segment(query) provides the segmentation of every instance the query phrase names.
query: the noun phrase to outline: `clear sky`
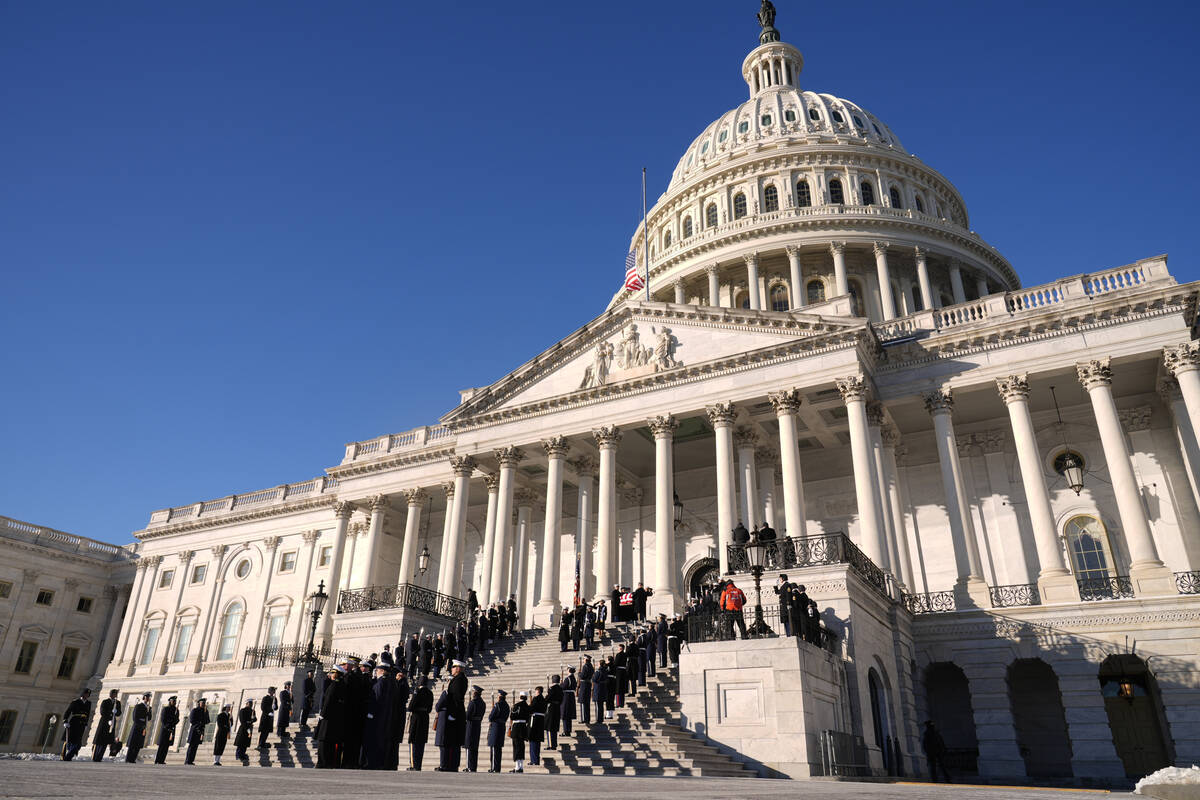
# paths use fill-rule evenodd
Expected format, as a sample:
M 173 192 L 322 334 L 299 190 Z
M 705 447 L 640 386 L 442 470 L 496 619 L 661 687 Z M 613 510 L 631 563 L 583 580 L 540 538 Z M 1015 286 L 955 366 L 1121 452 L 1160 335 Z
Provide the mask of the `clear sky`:
M 457 402 L 457 390 L 496 380 L 602 311 L 622 278 L 624 253 L 640 216 L 640 168 L 649 168 L 652 199 L 662 192 L 684 147 L 712 120 L 747 97 L 739 65 L 757 42 L 756 0 L 573 3 L 220 1 L 10 2 L 0 2 L 0 320 L 4 339 L 0 365 L 0 513 L 108 541 L 126 542 L 155 509 L 306 479 L 339 462 L 346 442 L 433 423 Z M 1028 286 L 1169 251 L 1177 279 L 1197 279 L 1198 13 L 1194 2 L 863 2 L 844 4 L 778 0 L 777 27 L 806 57 L 801 86 L 853 99 L 886 121 L 908 148 L 955 183 L 968 204 L 973 227 L 1009 259 Z

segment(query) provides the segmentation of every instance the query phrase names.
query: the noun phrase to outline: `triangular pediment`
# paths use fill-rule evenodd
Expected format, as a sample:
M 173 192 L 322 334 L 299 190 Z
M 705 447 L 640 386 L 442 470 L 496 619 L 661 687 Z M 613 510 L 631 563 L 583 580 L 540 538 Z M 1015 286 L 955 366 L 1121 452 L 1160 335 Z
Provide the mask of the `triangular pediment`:
M 732 359 L 754 358 L 766 350 L 803 348 L 816 349 L 862 334 L 866 321 L 851 317 L 834 317 L 796 312 L 769 312 L 644 302 L 626 304 L 606 312 L 492 385 L 469 392 L 461 405 L 441 419 L 447 425 L 470 425 L 559 405 L 572 399 L 592 396 L 623 387 L 669 382 L 700 370 L 710 371 Z

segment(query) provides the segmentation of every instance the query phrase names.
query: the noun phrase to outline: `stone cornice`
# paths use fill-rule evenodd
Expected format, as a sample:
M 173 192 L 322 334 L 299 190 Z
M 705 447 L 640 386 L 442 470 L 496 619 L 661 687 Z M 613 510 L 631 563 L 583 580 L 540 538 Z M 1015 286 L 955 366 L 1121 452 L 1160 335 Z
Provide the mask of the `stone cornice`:
M 454 447 L 445 445 L 422 450 L 388 454 L 381 457 L 363 462 L 353 462 L 331 467 L 326 472 L 340 480 L 352 477 L 378 472 L 391 470 L 400 467 L 422 464 L 449 458 L 455 454 Z
M 37 554 L 59 561 L 64 561 L 85 566 L 91 569 L 98 567 L 104 567 L 114 571 L 127 567 L 132 569 L 136 567 L 135 553 L 129 552 L 129 559 L 115 560 L 104 560 L 89 558 L 83 555 L 41 546 L 36 543 L 4 537 L 0 537 L 0 546 L 6 546 L 14 549 Z
M 293 503 L 286 503 L 250 509 L 244 512 L 191 520 L 175 523 L 167 523 L 154 528 L 137 531 L 133 534 L 141 541 L 164 538 L 168 536 L 225 526 L 274 517 L 290 515 L 327 507 L 332 509 L 337 499 L 333 493 L 316 497 L 301 499 Z

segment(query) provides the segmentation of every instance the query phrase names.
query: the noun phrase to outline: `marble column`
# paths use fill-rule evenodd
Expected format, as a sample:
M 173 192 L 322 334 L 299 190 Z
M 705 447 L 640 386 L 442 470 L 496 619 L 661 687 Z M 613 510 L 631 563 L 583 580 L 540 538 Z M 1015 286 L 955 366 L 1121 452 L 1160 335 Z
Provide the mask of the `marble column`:
M 802 278 L 802 272 L 799 247 L 795 245 L 786 245 L 785 249 L 789 262 L 790 284 L 790 310 L 796 310 L 804 307 L 806 298 Z
M 923 310 L 933 310 L 938 303 L 933 294 L 928 271 L 927 258 L 927 250 L 917 246 L 914 250 L 914 255 Z
M 281 536 L 268 536 L 263 541 L 263 545 L 266 551 L 263 564 L 265 577 L 259 603 L 259 612 L 253 638 L 253 646 L 258 647 L 263 644 L 263 638 L 268 618 L 268 602 L 270 598 L 270 591 L 275 570 L 275 557 L 281 542 Z
M 141 599 L 149 563 L 145 557 L 135 560 L 135 576 L 134 587 L 123 624 L 120 644 L 118 648 L 119 653 L 117 659 L 119 664 L 125 662 L 128 648 L 135 620 L 138 615 L 136 610 Z
M 778 526 L 775 477 L 777 464 L 777 458 L 774 452 L 765 447 L 758 447 L 754 455 L 757 468 L 758 506 L 762 511 L 762 521 L 778 532 Z
M 370 500 L 371 513 L 370 522 L 366 542 L 366 556 L 362 574 L 362 585 L 367 587 L 374 586 L 377 582 L 379 570 L 378 559 L 382 541 L 384 523 L 388 509 L 388 499 L 386 495 L 381 494 L 373 496 Z
M 516 468 L 524 458 L 524 452 L 514 446 L 508 446 L 497 450 L 495 454 L 500 466 L 500 481 L 496 512 L 494 548 L 491 589 L 489 596 L 491 602 L 498 602 L 508 599 L 504 596 L 509 582 L 508 569 L 510 551 L 513 544 L 513 518 Z
M 846 407 L 850 435 L 857 510 L 860 529 L 860 548 L 879 567 L 884 563 L 884 543 L 882 523 L 878 515 L 877 492 L 873 482 L 872 451 L 866 411 L 866 402 L 868 391 L 866 381 L 862 376 L 851 376 L 835 381 Z
M 200 672 L 210 653 L 211 638 L 213 630 L 213 624 L 218 614 L 218 602 L 225 579 L 225 557 L 229 548 L 224 544 L 211 547 L 212 563 L 216 566 L 212 573 L 214 578 L 210 591 L 208 606 L 205 616 L 205 620 L 199 641 L 199 650 L 193 664 L 193 672 Z
M 453 456 L 450 460 L 454 481 L 453 495 L 447 499 L 452 502 L 452 506 L 448 511 L 450 518 L 450 533 L 443 545 L 439 575 L 438 591 L 443 594 L 454 596 L 465 596 L 465 590 L 460 595 L 462 550 L 466 532 L 467 519 L 469 511 L 469 498 L 470 480 L 476 466 L 476 461 L 470 456 Z
M 477 593 L 481 605 L 486 606 L 491 602 L 491 589 L 493 577 L 493 564 L 496 547 L 497 510 L 499 491 L 499 473 L 488 473 L 485 477 L 485 483 L 488 491 L 488 495 L 483 550 L 481 557 L 481 572 L 479 589 Z
M 129 600 L 131 585 L 110 585 L 105 586 L 104 597 L 108 602 L 108 621 L 103 638 L 99 644 L 91 671 L 92 675 L 87 684 L 95 693 L 99 688 L 104 671 L 112 659 L 121 634 L 123 618 L 122 612 Z
M 311 593 L 317 546 L 322 532 L 318 529 L 313 529 L 302 532 L 301 537 L 306 547 L 306 562 L 302 590 L 299 596 L 293 601 L 298 621 L 295 634 L 292 640 L 295 647 L 306 643 L 303 638 L 308 633 L 309 621 L 307 613 L 307 600 Z
M 732 543 L 732 531 L 736 523 L 736 482 L 733 449 L 733 426 L 736 419 L 736 410 L 733 403 L 728 402 L 706 407 L 706 413 L 714 430 L 717 486 L 718 552 L 720 575 L 726 575 L 729 571 L 728 546 Z
M 595 599 L 608 596 L 616 580 L 617 510 L 616 464 L 617 448 L 622 436 L 618 426 L 605 426 L 592 431 L 599 448 L 599 500 L 597 520 L 597 554 L 595 568 L 596 578 Z
M 708 281 L 708 287 L 709 305 L 713 307 L 720 307 L 720 299 L 719 267 L 714 264 L 705 268 Z
M 802 393 L 795 388 L 767 395 L 776 413 L 779 428 L 780 454 L 786 535 L 790 537 L 801 537 L 805 535 L 805 515 L 803 487 L 797 435 L 797 415 L 802 399 Z
M 844 296 L 849 294 L 847 274 L 847 269 L 845 259 L 845 242 L 831 242 L 830 247 L 833 260 L 835 280 L 835 296 Z
M 455 481 L 445 481 L 440 484 L 445 500 L 445 506 L 442 523 L 442 535 L 439 555 L 437 559 L 437 575 L 432 587 L 442 594 L 443 579 L 446 571 L 446 550 L 453 535 L 453 512 L 455 485 Z
M 561 608 L 560 576 L 561 572 L 559 549 L 562 524 L 562 497 L 564 460 L 569 451 L 569 445 L 566 437 L 558 436 L 546 440 L 542 443 L 548 459 L 547 474 L 547 487 L 541 566 L 542 573 L 540 594 L 536 616 L 537 625 L 542 623 L 544 613 L 547 626 Z
M 1077 364 L 1077 374 L 1091 401 L 1126 543 L 1131 559 L 1129 576 L 1136 596 L 1177 594 L 1173 575 L 1162 563 L 1156 551 L 1140 489 L 1132 468 L 1131 457 L 1111 389 L 1112 377 L 1111 358 L 1106 357 Z
M 579 601 L 590 598 L 593 542 L 592 526 L 593 522 L 593 485 L 597 467 L 597 461 L 589 456 L 581 456 L 570 463 L 578 478 L 578 497 L 576 553 L 579 563 Z
M 655 531 L 656 537 L 655 580 L 652 607 L 656 613 L 670 613 L 679 606 L 679 595 L 676 578 L 675 562 L 674 517 L 673 435 L 679 424 L 676 418 L 670 415 L 652 417 L 648 423 L 655 440 Z
M 190 564 L 194 556 L 194 551 L 185 550 L 178 553 L 178 565 L 176 569 L 179 580 L 179 585 L 171 614 L 168 618 L 170 626 L 170 635 L 167 636 L 165 652 L 161 664 L 161 670 L 165 673 L 171 662 L 172 651 L 180 628 L 179 610 L 182 605 L 183 594 L 188 584 Z M 270 553 L 272 558 L 267 564 L 268 572 L 273 572 L 273 557 L 275 550 L 271 548 Z M 279 543 L 279 537 L 271 537 L 274 541 L 276 549 Z M 265 600 L 263 613 L 265 616 Z
M 318 631 L 318 642 L 330 642 L 332 637 L 333 618 L 337 611 L 339 592 L 342 587 L 340 582 L 349 523 L 354 508 L 350 503 L 343 501 L 336 501 L 333 507 L 335 518 L 335 527 L 332 543 L 330 568 L 326 591 L 330 599 L 320 620 Z M 205 649 L 202 653 L 202 657 L 206 657 L 209 650 Z M 213 614 L 217 613 L 214 607 Z
M 949 273 L 951 284 L 952 294 L 955 304 L 960 304 L 966 302 L 965 293 L 961 271 L 961 267 L 956 261 L 949 266 Z
M 887 259 L 888 242 L 873 242 L 873 248 L 876 264 L 877 278 L 879 285 L 882 309 L 884 320 L 889 320 L 896 317 L 896 308 L 891 285 L 889 265 Z
M 1177 382 L 1187 414 L 1193 439 L 1200 433 L 1200 342 L 1190 342 L 1183 345 L 1165 348 L 1163 352 L 1164 366 Z
M 900 443 L 900 434 L 894 427 L 886 426 L 881 431 L 883 470 L 882 481 L 891 515 L 894 537 L 891 548 L 893 555 L 893 572 L 906 589 L 913 591 L 914 579 L 905 521 L 904 506 L 901 494 L 897 457 L 897 448 Z M 900 567 L 897 573 L 895 566 Z
M 521 623 L 520 627 L 525 628 L 524 621 L 530 617 L 527 596 L 529 565 L 529 555 L 533 506 L 539 498 L 536 492 L 526 488 L 520 488 L 513 495 L 517 508 L 516 548 L 514 560 L 514 573 L 510 593 L 516 596 Z
M 1163 377 L 1158 393 L 1171 412 L 1174 427 L 1188 481 L 1196 504 L 1200 508 L 1200 446 L 1178 383 L 1174 377 Z
M 1029 407 L 1029 383 L 1025 374 L 1007 376 L 996 380 L 997 389 L 1007 408 L 1013 435 L 1029 517 L 1040 568 L 1037 582 L 1043 603 L 1066 602 L 1078 602 L 1079 594 L 1077 582 L 1065 564 L 1050 497 L 1045 483 L 1041 456 Z
M 988 285 L 986 277 L 982 275 L 976 275 L 976 288 L 977 296 L 980 298 L 986 297 L 989 293 Z
M 759 441 L 756 431 L 748 426 L 740 426 L 734 432 L 734 440 L 736 448 L 740 481 L 740 497 L 742 501 L 739 510 L 740 520 L 749 530 L 754 530 L 761 521 L 762 512 L 758 507 L 758 491 L 755 458 L 755 449 Z
M 422 510 L 429 496 L 422 488 L 410 488 L 402 492 L 406 499 L 407 510 L 401 560 L 398 575 L 397 585 L 415 583 L 416 578 L 417 554 L 417 547 L 420 529 Z
M 161 555 L 145 557 L 149 568 L 145 595 L 142 601 L 142 606 L 137 615 L 134 629 L 137 633 L 131 635 L 134 647 L 130 660 L 129 675 L 132 675 L 139 659 L 139 649 L 141 636 L 145 631 L 145 620 L 157 584 L 163 558 Z
M 361 520 L 357 520 L 348 526 L 347 535 L 348 551 L 343 570 L 340 577 L 340 583 L 344 584 L 351 590 L 365 588 L 355 584 L 355 566 L 358 541 L 364 538 L 366 533 L 366 526 Z
M 674 302 L 677 304 L 685 304 L 685 289 L 683 279 L 678 279 L 672 282 L 674 293 Z
M 761 310 L 762 306 L 759 287 L 758 260 L 756 253 L 744 255 L 744 259 L 747 270 L 747 278 L 750 308 L 752 310 Z
M 866 407 L 871 458 L 871 479 L 875 488 L 876 510 L 877 517 L 880 521 L 883 533 L 882 554 L 883 561 L 876 563 L 887 572 L 896 573 L 895 544 L 895 528 L 885 480 L 882 433 L 884 418 L 882 404 L 869 402 Z
M 953 399 L 950 389 L 939 389 L 924 394 L 925 405 L 932 418 L 943 484 L 958 577 L 955 587 L 956 604 L 960 608 L 971 606 L 982 608 L 990 608 L 990 594 L 986 583 L 982 577 L 983 571 L 963 478 L 952 421 Z

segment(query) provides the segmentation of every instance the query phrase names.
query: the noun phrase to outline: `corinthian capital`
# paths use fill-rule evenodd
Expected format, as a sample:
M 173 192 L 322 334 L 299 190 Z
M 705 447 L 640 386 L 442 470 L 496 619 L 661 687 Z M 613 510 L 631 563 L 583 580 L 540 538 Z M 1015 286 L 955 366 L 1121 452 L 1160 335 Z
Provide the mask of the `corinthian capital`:
M 182 550 L 177 556 L 180 563 L 184 565 L 188 564 L 194 556 L 194 551 L 190 550 Z
M 465 455 L 461 456 L 451 456 L 450 463 L 453 474 L 459 477 L 470 477 L 477 466 L 476 460 L 471 455 Z
M 440 484 L 442 490 L 448 501 L 453 498 L 455 490 L 455 486 L 454 482 L 447 481 Z
M 1102 386 L 1110 386 L 1112 381 L 1111 359 L 1107 357 L 1093 359 L 1076 365 L 1078 379 L 1087 391 Z
M 758 263 L 758 259 L 757 252 L 744 255 L 743 258 L 748 268 L 749 267 L 757 267 Z
M 598 468 L 598 463 L 594 457 L 583 455 L 569 462 L 569 465 L 575 473 L 581 477 L 589 477 L 594 476 Z
M 714 427 L 729 426 L 733 425 L 736 419 L 737 413 L 735 405 L 731 402 L 726 402 L 722 403 L 717 403 L 706 407 L 706 413 L 710 422 Z
M 674 416 L 669 414 L 650 418 L 647 422 L 655 438 L 666 438 L 673 437 L 674 433 L 678 426 L 678 421 Z
M 768 399 L 772 405 L 777 416 L 781 416 L 798 412 L 800 408 L 802 400 L 802 393 L 797 389 L 793 388 L 779 392 L 769 393 Z
M 873 250 L 876 257 L 886 255 L 889 245 L 889 243 L 885 241 L 877 241 L 873 243 Z
M 739 449 L 753 448 L 757 446 L 759 439 L 756 429 L 749 426 L 738 426 L 734 432 L 734 439 L 736 447 Z
M 835 380 L 835 384 L 845 403 L 849 403 L 855 401 L 865 401 L 868 394 L 868 388 L 867 383 L 864 377 L 860 375 L 853 375 Z
M 947 388 L 943 388 L 923 393 L 922 397 L 927 411 L 932 415 L 940 413 L 951 413 L 953 409 L 953 398 L 951 390 Z
M 213 557 L 219 561 L 224 556 L 228 549 L 228 546 L 224 544 L 220 544 L 211 547 L 210 549 Z
M 419 506 L 424 504 L 428 499 L 429 495 L 423 488 L 411 488 L 403 491 L 408 506 Z
M 522 507 L 532 508 L 537 502 L 539 498 L 538 493 L 528 488 L 522 487 L 514 490 L 514 500 L 516 508 L 524 508 Z
M 845 249 L 845 242 L 830 242 L 830 248 L 831 254 L 837 256 L 843 254 Z
M 486 487 L 489 493 L 498 492 L 499 482 L 499 473 L 487 473 L 484 477 Z
M 548 458 L 563 458 L 569 453 L 570 447 L 569 440 L 564 436 L 555 436 L 542 441 L 542 446 Z
M 901 436 L 898 430 L 894 427 L 890 425 L 886 425 L 881 428 L 881 440 L 884 447 L 894 448 L 901 442 Z
M 1164 402 L 1169 405 L 1182 399 L 1180 387 L 1176 379 L 1168 376 L 1163 378 L 1159 386 L 1158 391 Z
M 1200 368 L 1200 342 L 1190 342 L 1179 346 L 1164 348 L 1163 355 L 1164 366 L 1173 376 L 1178 377 L 1179 374 Z
M 270 536 L 263 539 L 263 544 L 269 551 L 273 551 L 277 549 L 281 543 L 282 537 L 278 536 Z
M 316 529 L 304 531 L 302 534 L 302 541 L 306 544 L 310 545 L 316 542 L 320 537 L 321 531 Z
M 868 425 L 875 427 L 883 427 L 884 419 L 883 405 L 877 402 L 869 402 L 866 407 L 866 413 Z
M 372 496 L 369 501 L 372 512 L 384 511 L 388 505 L 388 497 L 383 494 L 377 494 L 379 495 Z
M 1029 399 L 1030 389 L 1026 373 L 996 379 L 997 389 L 1003 401 L 1007 404 L 1015 401 Z
M 794 258 L 801 251 L 798 245 L 790 244 L 785 246 L 785 252 L 789 258 Z
M 345 519 L 349 519 L 352 515 L 354 511 L 354 505 L 346 501 L 336 501 L 333 506 L 335 517 Z
M 501 467 L 516 467 L 526 457 L 522 450 L 515 446 L 511 445 L 495 450 L 495 455 L 498 460 Z
M 610 448 L 615 448 L 620 441 L 622 435 L 620 429 L 614 425 L 600 427 L 592 431 L 593 435 L 597 443 L 601 449 Z

